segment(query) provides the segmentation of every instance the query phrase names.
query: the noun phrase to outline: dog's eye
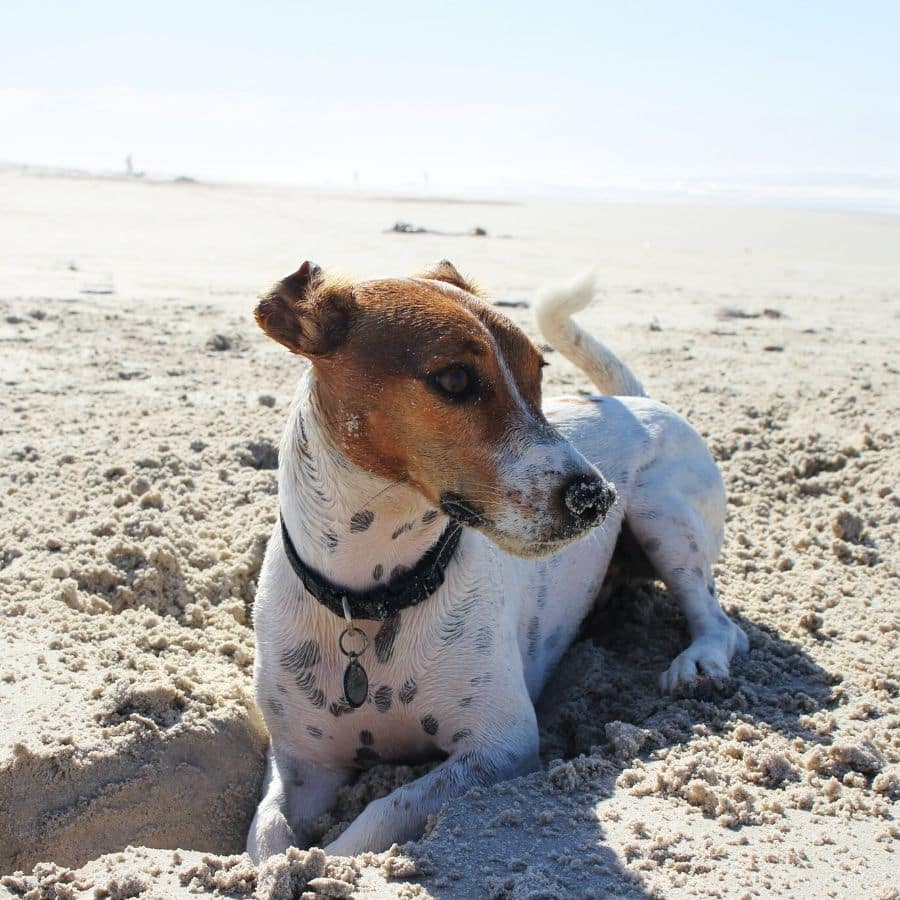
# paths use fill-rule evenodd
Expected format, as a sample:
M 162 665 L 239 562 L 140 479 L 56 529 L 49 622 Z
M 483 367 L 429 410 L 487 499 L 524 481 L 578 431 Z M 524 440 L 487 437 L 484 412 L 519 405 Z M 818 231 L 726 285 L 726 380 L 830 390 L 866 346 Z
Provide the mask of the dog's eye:
M 439 392 L 450 399 L 458 400 L 463 399 L 473 393 L 477 382 L 466 366 L 455 364 L 444 369 L 433 376 L 432 382 Z

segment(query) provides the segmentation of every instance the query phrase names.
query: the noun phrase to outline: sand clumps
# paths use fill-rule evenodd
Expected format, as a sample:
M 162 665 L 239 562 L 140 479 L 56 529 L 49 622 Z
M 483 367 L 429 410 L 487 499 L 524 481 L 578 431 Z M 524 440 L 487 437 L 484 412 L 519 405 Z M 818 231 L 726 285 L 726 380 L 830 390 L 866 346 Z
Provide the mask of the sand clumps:
M 186 851 L 159 851 L 136 847 L 102 857 L 77 870 L 50 863 L 38 864 L 30 875 L 13 875 L 0 878 L 0 889 L 25 900 L 73 900 L 86 896 L 96 900 L 123 900 L 134 897 L 152 897 L 191 896 L 209 894 L 246 897 L 255 900 L 338 900 L 354 896 L 367 880 L 361 873 L 366 870 L 391 878 L 411 878 L 421 874 L 420 868 L 395 845 L 383 854 L 367 853 L 356 859 L 327 858 L 321 849 L 301 850 L 292 847 L 284 854 L 273 857 L 260 867 L 253 865 L 245 854 L 222 856 Z
M 727 684 L 704 682 L 679 697 L 660 696 L 655 679 L 688 640 L 683 619 L 665 590 L 655 583 L 610 585 L 539 702 L 542 770 L 514 781 L 472 792 L 446 805 L 420 841 L 348 860 L 295 849 L 257 869 L 241 851 L 262 781 L 266 737 L 252 701 L 252 602 L 266 541 L 276 521 L 277 442 L 299 363 L 256 333 L 248 315 L 256 289 L 278 269 L 273 247 L 294 265 L 298 236 L 282 222 L 311 200 L 304 194 L 216 189 L 232 215 L 211 216 L 204 189 L 152 187 L 168 228 L 147 220 L 146 255 L 122 257 L 112 212 L 146 185 L 117 185 L 115 194 L 87 181 L 54 187 L 95 225 L 55 235 L 59 250 L 25 249 L 22 222 L 7 235 L 21 268 L 0 273 L 0 413 L 0 640 L 0 895 L 19 898 L 369 896 L 413 898 L 662 897 L 695 895 L 890 896 L 896 880 L 900 786 L 900 624 L 896 606 L 900 470 L 896 372 L 887 362 L 896 345 L 896 324 L 886 314 L 900 284 L 889 223 L 775 211 L 633 210 L 578 206 L 583 228 L 567 228 L 573 207 L 491 207 L 490 233 L 523 233 L 502 261 L 481 249 L 466 264 L 503 296 L 523 296 L 548 275 L 539 246 L 554 215 L 567 239 L 549 247 L 572 272 L 595 259 L 598 234 L 624 262 L 606 272 L 603 305 L 582 314 L 589 331 L 607 336 L 655 396 L 684 413 L 705 436 L 724 474 L 730 502 L 724 550 L 715 570 L 717 592 L 751 640 Z M 421 269 L 421 253 L 379 234 L 387 206 L 332 197 L 307 238 L 326 241 L 338 261 L 349 246 L 374 248 L 359 264 L 372 272 Z M 341 791 L 337 807 L 316 822 L 315 842 L 326 846 L 366 804 L 430 767 L 378 765 Z M 548 350 L 547 394 L 592 389 Z M 664 249 L 677 233 L 693 251 L 655 250 L 651 275 L 637 232 Z M 260 238 L 248 246 L 246 227 L 228 230 L 244 208 L 260 222 Z M 726 332 L 714 318 L 721 307 L 784 312 L 728 318 Z M 747 265 L 752 256 L 796 273 L 789 279 Z M 508 313 L 530 330 L 529 311 L 511 307 Z M 115 294 L 84 293 L 115 279 Z M 282 210 L 264 228 L 260 207 Z M 35 208 L 28 221 L 55 222 Z
M 224 858 L 205 856 L 200 863 L 183 869 L 179 874 L 180 882 L 193 892 L 213 890 L 251 894 L 255 900 L 292 900 L 299 897 L 305 900 L 314 900 L 318 897 L 339 898 L 351 896 L 358 872 L 352 865 L 329 863 L 320 848 L 307 851 L 290 848 L 285 854 L 273 857 L 257 870 L 244 855 Z

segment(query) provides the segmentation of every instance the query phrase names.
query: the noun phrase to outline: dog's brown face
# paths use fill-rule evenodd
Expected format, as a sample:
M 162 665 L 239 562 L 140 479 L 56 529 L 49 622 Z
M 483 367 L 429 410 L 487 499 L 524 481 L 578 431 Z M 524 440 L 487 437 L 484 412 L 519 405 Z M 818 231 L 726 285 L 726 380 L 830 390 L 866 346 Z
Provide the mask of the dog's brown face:
M 292 351 L 310 358 L 316 374 L 315 401 L 336 445 L 354 464 L 386 479 L 408 483 L 453 518 L 483 531 L 508 552 L 526 556 L 550 552 L 599 523 L 614 500 L 614 491 L 577 451 L 548 424 L 541 410 L 541 369 L 545 363 L 539 350 L 517 326 L 479 299 L 474 288 L 446 261 L 418 277 L 351 283 L 329 279 L 308 262 L 263 297 L 255 312 L 260 328 Z

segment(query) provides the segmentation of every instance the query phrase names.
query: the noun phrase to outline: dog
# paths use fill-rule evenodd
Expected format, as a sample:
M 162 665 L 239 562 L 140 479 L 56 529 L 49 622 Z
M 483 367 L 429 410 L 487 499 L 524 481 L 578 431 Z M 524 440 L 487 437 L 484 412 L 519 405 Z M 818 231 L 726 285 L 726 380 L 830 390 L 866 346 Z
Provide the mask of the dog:
M 653 571 L 680 602 L 693 640 L 660 677 L 662 690 L 683 688 L 702 675 L 725 679 L 733 654 L 747 650 L 747 637 L 721 610 L 711 570 L 723 540 L 725 496 L 722 478 L 702 438 L 677 413 L 648 397 L 629 367 L 570 318 L 593 298 L 591 279 L 549 292 L 538 302 L 537 320 L 544 337 L 591 378 L 600 395 L 541 402 L 542 351 L 446 260 L 415 277 L 354 282 L 327 275 L 308 261 L 262 297 L 254 316 L 265 333 L 311 363 L 301 374 L 280 448 L 278 478 L 280 518 L 268 543 L 255 600 L 255 695 L 271 737 L 263 795 L 250 828 L 246 849 L 257 863 L 292 846 L 307 846 L 312 825 L 335 804 L 336 792 L 360 770 L 377 763 L 446 757 L 429 773 L 370 803 L 325 852 L 348 856 L 417 838 L 446 801 L 466 791 L 532 771 L 539 766 L 535 700 L 592 606 L 621 536 L 637 542 Z

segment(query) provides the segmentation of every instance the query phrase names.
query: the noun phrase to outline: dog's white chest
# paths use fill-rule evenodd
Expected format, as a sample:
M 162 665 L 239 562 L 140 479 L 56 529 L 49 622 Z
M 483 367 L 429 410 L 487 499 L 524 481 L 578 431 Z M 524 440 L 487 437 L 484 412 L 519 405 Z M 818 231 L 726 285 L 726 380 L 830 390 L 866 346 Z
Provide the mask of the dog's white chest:
M 265 711 L 274 736 L 301 751 L 304 757 L 337 766 L 364 767 L 378 762 L 421 759 L 436 748 L 449 749 L 473 735 L 473 725 L 493 702 L 493 690 L 504 690 L 516 652 L 516 620 L 503 601 L 502 571 L 493 559 L 490 565 L 473 565 L 480 558 L 481 540 L 472 535 L 462 543 L 444 585 L 423 604 L 402 610 L 386 622 L 356 621 L 369 637 L 368 646 L 358 659 L 369 679 L 368 696 L 360 708 L 352 708 L 343 697 L 343 674 L 349 660 L 338 651 L 339 636 L 347 624 L 305 594 L 281 558 L 267 560 L 263 581 L 280 588 L 279 592 L 262 592 L 256 612 L 257 632 L 267 636 L 267 646 L 257 659 L 256 690 L 258 703 Z
M 597 529 L 556 555 L 541 560 L 521 560 L 511 557 L 504 557 L 506 590 L 518 601 L 517 649 L 521 659 L 524 679 L 531 699 L 536 700 L 547 680 L 576 634 L 600 589 L 614 549 L 622 516 L 611 512 L 603 529 Z
M 503 554 L 476 533 L 468 531 L 440 589 L 422 605 L 402 610 L 387 622 L 356 622 L 367 633 L 369 644 L 359 658 L 369 680 L 368 696 L 360 708 L 352 708 L 343 696 L 343 674 L 349 660 L 338 651 L 339 636 L 346 624 L 305 594 L 282 560 L 270 560 L 285 594 L 279 604 L 266 596 L 257 609 L 257 631 L 267 634 L 267 648 L 257 661 L 257 699 L 279 744 L 296 748 L 303 758 L 336 767 L 364 768 L 380 762 L 421 760 L 436 750 L 450 752 L 488 729 L 498 705 L 518 703 L 523 682 L 532 701 L 572 639 L 599 588 L 614 542 L 613 529 L 589 535 L 553 558 L 523 561 Z

